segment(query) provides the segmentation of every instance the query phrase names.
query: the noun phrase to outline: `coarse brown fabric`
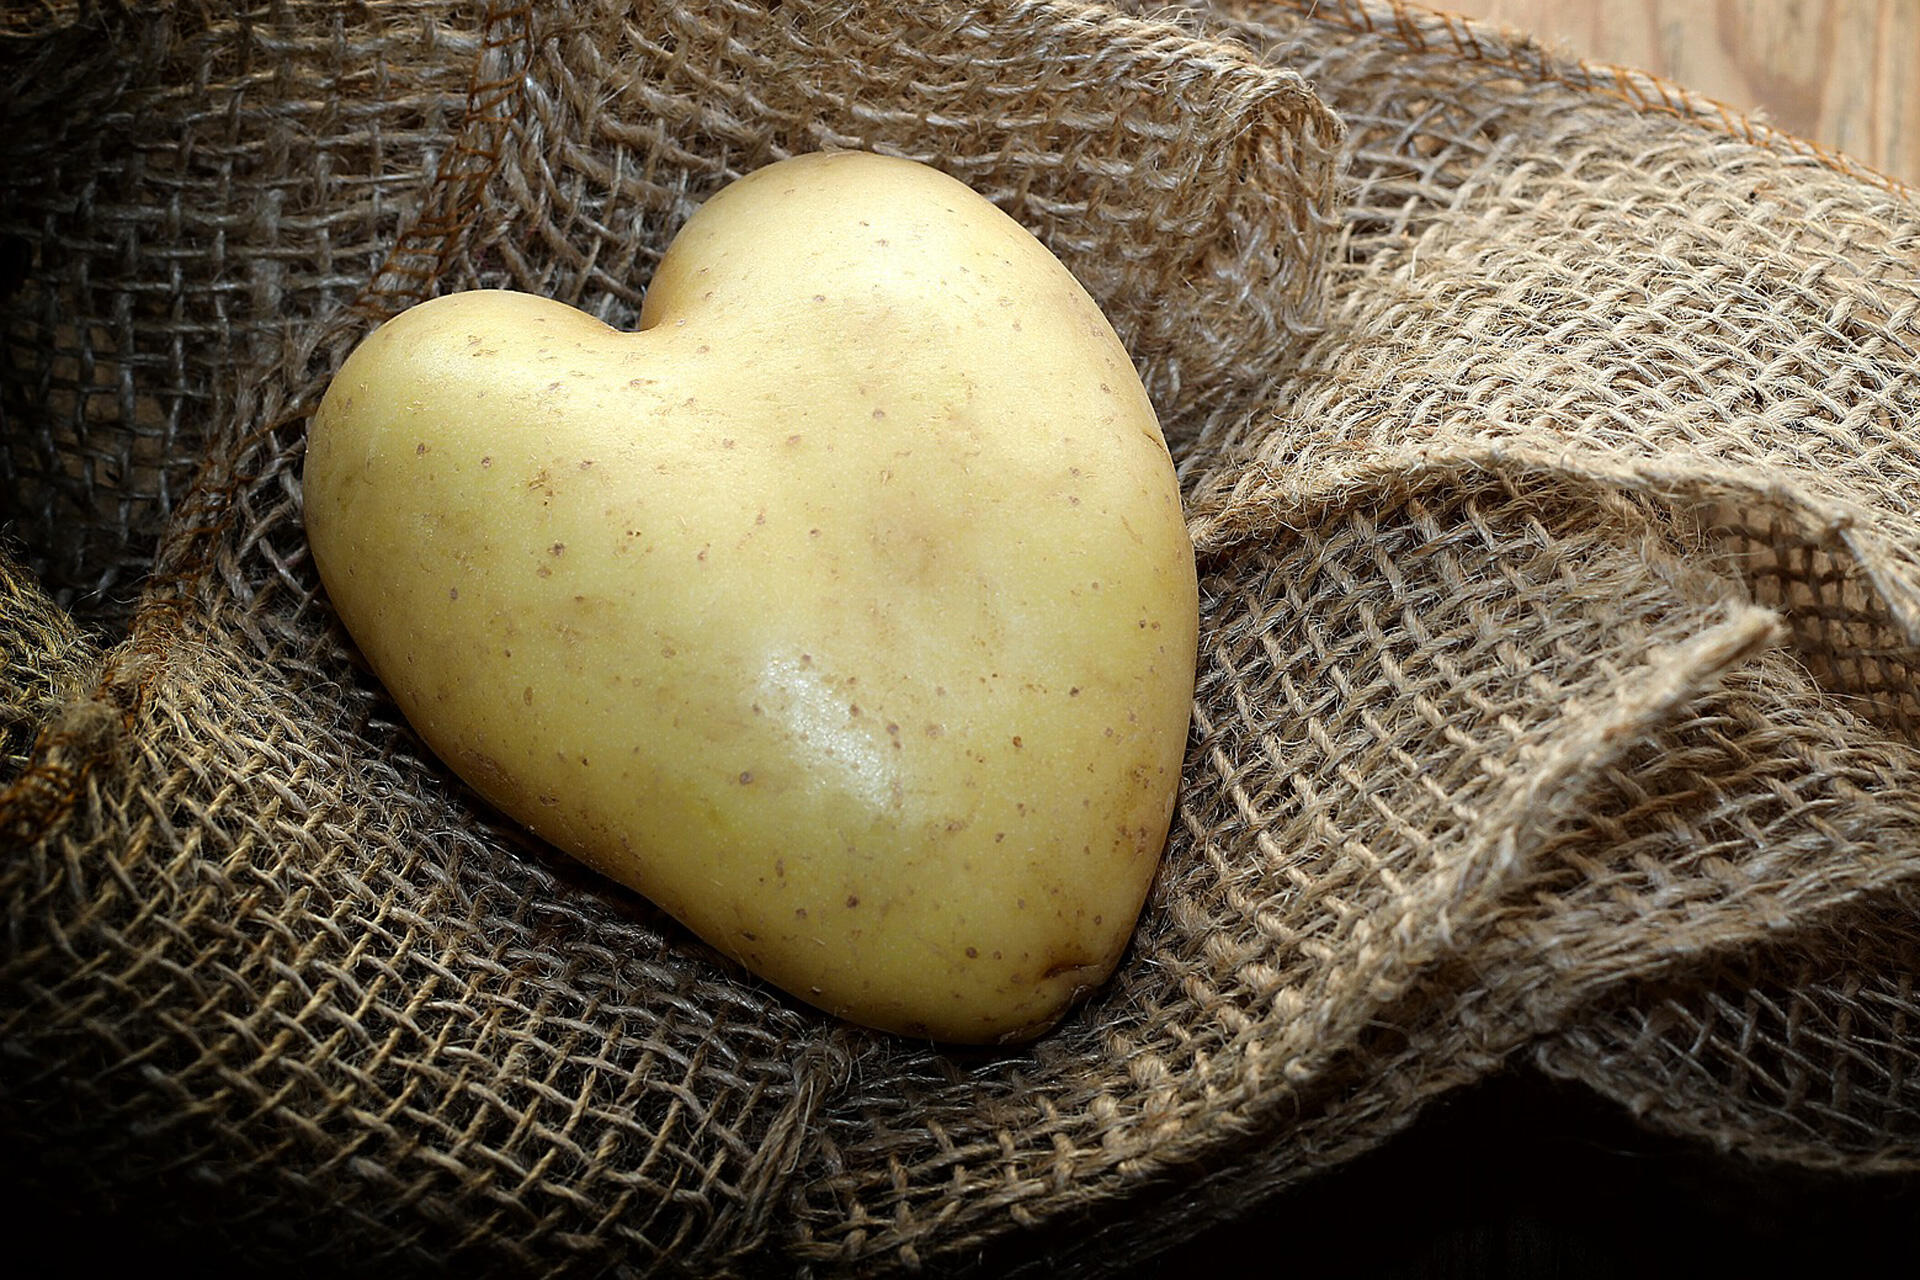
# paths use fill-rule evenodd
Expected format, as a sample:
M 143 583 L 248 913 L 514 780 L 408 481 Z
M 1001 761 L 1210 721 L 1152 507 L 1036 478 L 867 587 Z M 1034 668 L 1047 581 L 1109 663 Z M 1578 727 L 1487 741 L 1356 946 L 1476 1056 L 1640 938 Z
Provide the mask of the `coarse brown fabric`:
M 505 1272 L 1107 1271 L 1384 1141 L 1436 1096 L 1516 1060 L 1591 1085 L 1653 1123 L 1761 1158 L 1871 1171 L 1920 1167 L 1914 910 L 1920 866 L 1920 564 L 1920 212 L 1901 188 L 1643 77 L 1580 66 L 1460 20 L 1382 3 L 1221 5 L 1153 19 L 1071 4 L 638 3 L 489 8 L 407 1 L 141 12 L 45 6 L 0 33 L 7 120 L 0 239 L 28 263 L 4 310 L 0 453 L 18 557 L 0 561 L 8 776 L 1 800 L 0 1121 L 22 1155 L 9 1176 L 141 1208 L 147 1222 L 259 1263 Z M 838 145 L 927 158 L 995 198 L 1062 254 L 1129 341 L 1174 442 L 1202 569 L 1202 646 L 1192 738 L 1173 839 L 1133 947 L 1111 984 L 1040 1043 L 1015 1051 L 946 1051 L 836 1024 L 751 980 L 628 895 L 517 836 L 420 748 L 337 631 L 305 555 L 297 492 L 302 429 L 330 371 L 376 320 L 423 296 L 489 284 L 540 291 L 624 324 L 672 230 L 723 181 L 782 155 Z

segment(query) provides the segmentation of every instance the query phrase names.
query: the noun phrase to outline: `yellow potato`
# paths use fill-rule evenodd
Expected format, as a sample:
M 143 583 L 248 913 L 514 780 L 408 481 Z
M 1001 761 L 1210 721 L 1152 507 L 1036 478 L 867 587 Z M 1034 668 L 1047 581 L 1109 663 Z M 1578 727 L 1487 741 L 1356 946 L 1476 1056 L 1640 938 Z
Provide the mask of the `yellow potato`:
M 1198 624 L 1194 564 L 1167 449 L 1127 354 L 1094 303 L 1036 239 L 966 186 L 919 164 L 862 154 L 824 154 L 773 164 L 724 189 L 691 219 L 659 266 L 635 332 L 619 332 L 561 303 L 506 291 L 458 293 L 413 308 L 370 334 L 337 375 L 312 423 L 303 487 L 312 551 L 334 607 L 401 709 L 431 748 L 488 800 L 547 840 L 649 898 L 756 973 L 825 1010 L 875 1027 L 955 1042 L 1036 1036 L 1112 970 L 1128 941 L 1167 834 L 1188 722 Z

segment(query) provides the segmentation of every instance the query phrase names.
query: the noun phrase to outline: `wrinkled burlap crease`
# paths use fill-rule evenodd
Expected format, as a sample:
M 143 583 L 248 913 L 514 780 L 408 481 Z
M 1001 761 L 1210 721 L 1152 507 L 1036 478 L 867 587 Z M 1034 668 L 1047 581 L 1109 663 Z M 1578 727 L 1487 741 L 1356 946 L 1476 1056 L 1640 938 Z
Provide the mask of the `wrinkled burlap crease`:
M 216 10 L 44 6 L 2 25 L 0 248 L 26 265 L 0 305 L 0 475 L 9 499 L 0 571 L 1 1123 L 14 1146 L 13 1186 L 124 1209 L 142 1231 L 262 1265 L 506 1274 L 1110 1273 L 1379 1144 L 1446 1092 L 1516 1063 L 1586 1084 L 1654 1125 L 1751 1158 L 1873 1173 L 1920 1166 L 1914 911 L 1920 871 L 1920 215 L 1902 186 L 1644 75 L 1568 62 L 1517 36 L 1378 0 L 1111 7 L 1043 0 L 886 6 L 819 0 L 344 8 L 317 0 Z M 639 900 L 519 835 L 423 750 L 341 634 L 306 556 L 298 483 L 306 420 L 334 369 L 372 325 L 418 300 L 473 286 L 525 288 L 629 325 L 666 242 L 713 190 L 775 158 L 836 146 L 926 159 L 972 184 L 1042 236 L 1115 320 L 1167 426 L 1200 560 L 1202 627 L 1192 732 L 1170 846 L 1131 950 L 1110 984 L 1048 1037 L 1017 1051 L 947 1051 L 838 1025 L 754 981 Z

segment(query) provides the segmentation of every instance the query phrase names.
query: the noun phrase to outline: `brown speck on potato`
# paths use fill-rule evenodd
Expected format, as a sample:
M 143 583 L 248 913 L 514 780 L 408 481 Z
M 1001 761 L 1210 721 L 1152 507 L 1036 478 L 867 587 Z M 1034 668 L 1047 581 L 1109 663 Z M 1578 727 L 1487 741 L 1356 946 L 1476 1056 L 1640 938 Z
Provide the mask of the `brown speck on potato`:
M 849 716 L 858 718 L 861 714 L 861 708 L 856 704 L 849 704 Z
M 1004 842 L 1006 833 L 1004 832 L 996 832 L 994 837 L 995 843 L 999 843 Z
M 479 465 L 484 469 L 492 468 L 493 462 L 491 456 L 483 456 L 480 460 Z
M 417 443 L 416 452 L 416 456 L 422 456 L 429 452 L 428 445 L 423 442 Z
M 537 576 L 544 578 L 550 577 L 552 572 L 551 567 L 544 565 L 540 565 L 536 570 Z
M 582 459 L 579 464 L 579 469 L 584 470 L 590 469 L 594 464 L 593 460 L 589 459 Z
M 457 587 L 449 587 L 448 597 L 450 601 L 458 600 L 459 594 Z
M 808 913 L 806 908 L 802 907 L 795 909 L 794 914 L 797 919 L 803 919 L 807 918 Z
M 887 417 L 884 410 L 877 408 L 872 411 L 871 416 L 872 420 L 883 420 Z
M 1011 739 L 1012 746 L 1016 749 L 1021 749 L 1023 745 L 1022 738 L 1016 734 Z
M 551 556 L 558 557 L 564 554 L 566 548 L 564 542 L 556 542 L 548 549 Z
M 966 956 L 970 959 L 978 958 L 978 951 L 976 947 L 968 946 L 965 950 Z
M 738 782 L 742 785 L 750 785 L 754 780 L 754 776 L 751 771 L 741 771 L 738 776 Z
M 532 705 L 534 701 L 534 692 L 531 686 L 523 687 L 523 703 L 527 705 Z
M 1069 697 L 1076 697 L 1079 695 L 1080 691 L 1079 687 L 1075 686 L 1069 688 Z
M 826 299 L 824 294 L 817 294 L 811 296 L 814 302 L 824 302 Z
M 845 901 L 845 906 L 849 909 L 857 908 L 860 902 L 860 900 L 857 895 L 849 894 Z

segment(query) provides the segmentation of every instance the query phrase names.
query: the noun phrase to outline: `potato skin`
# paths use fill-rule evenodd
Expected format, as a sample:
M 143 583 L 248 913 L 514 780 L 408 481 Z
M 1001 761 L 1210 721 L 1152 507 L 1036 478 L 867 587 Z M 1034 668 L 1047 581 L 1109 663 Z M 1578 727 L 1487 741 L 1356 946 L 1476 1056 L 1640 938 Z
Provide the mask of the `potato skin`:
M 544 838 L 651 899 L 761 976 L 831 1013 L 887 1030 L 954 1042 L 1009 1041 L 1037 1035 L 1110 972 L 1127 944 L 1165 840 L 1184 752 L 1196 654 L 1195 568 L 1171 464 L 1148 399 L 1117 336 L 1070 274 L 1023 229 L 961 183 L 908 161 L 844 152 L 801 157 L 759 170 L 720 192 L 687 224 L 659 266 L 635 333 L 619 332 L 553 300 L 494 290 L 457 294 L 416 306 L 376 330 L 345 362 L 312 422 L 303 489 L 312 551 L 335 609 L 408 719 L 436 753 L 488 800 Z

